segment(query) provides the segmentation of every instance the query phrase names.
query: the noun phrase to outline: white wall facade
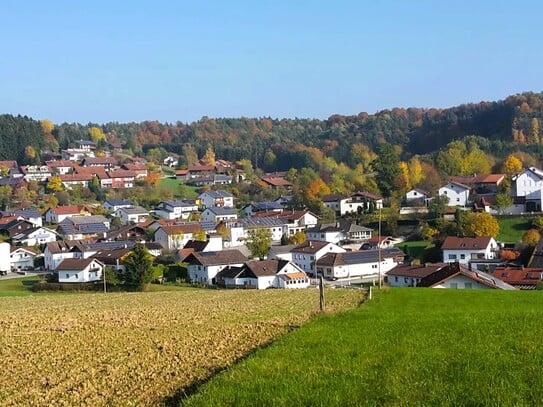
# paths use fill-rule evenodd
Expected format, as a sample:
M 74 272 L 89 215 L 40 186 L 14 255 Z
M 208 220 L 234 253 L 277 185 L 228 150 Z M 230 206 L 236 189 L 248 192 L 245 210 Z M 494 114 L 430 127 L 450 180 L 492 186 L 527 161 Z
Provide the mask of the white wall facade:
M 433 288 L 471 289 L 492 289 L 486 285 L 473 280 L 463 275 L 457 275 L 437 285 L 433 286 Z
M 81 283 L 97 281 L 101 281 L 104 267 L 101 263 L 97 261 L 93 261 L 83 270 L 59 270 L 58 273 L 59 283 Z
M 460 186 L 453 183 L 449 183 L 439 189 L 438 195 L 443 196 L 447 196 L 449 199 L 448 206 L 466 206 L 468 202 L 469 196 L 469 189 Z

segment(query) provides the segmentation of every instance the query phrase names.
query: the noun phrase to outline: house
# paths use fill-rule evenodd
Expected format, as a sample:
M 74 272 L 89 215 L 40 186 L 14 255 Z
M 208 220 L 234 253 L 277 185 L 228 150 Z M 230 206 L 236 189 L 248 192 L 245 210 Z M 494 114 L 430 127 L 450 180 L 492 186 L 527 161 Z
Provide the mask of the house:
M 59 283 L 80 283 L 101 281 L 103 277 L 103 273 L 105 269 L 105 265 L 99 260 L 92 258 L 81 259 L 75 258 L 69 258 L 63 260 L 58 266 L 55 271 L 58 276 Z
M 521 290 L 535 290 L 538 286 L 543 284 L 543 268 L 532 268 L 521 266 L 506 266 L 504 267 L 498 267 L 492 272 L 492 276 L 505 282 Z
M 285 260 L 292 261 L 292 250 L 298 245 L 292 244 L 287 245 L 273 245 L 271 246 L 267 256 L 268 259 L 280 259 Z
M 1 218 L 8 217 L 15 217 L 19 219 L 23 219 L 28 221 L 32 223 L 36 226 L 43 226 L 42 218 L 41 214 L 35 209 L 27 208 L 25 209 L 17 209 L 5 210 L 0 212 Z
M 7 236 L 8 238 L 12 238 L 16 235 L 21 233 L 27 230 L 32 229 L 36 227 L 36 225 L 26 220 L 20 218 L 9 217 L 5 219 L 10 221 L 5 223 L 4 222 L 0 223 L 0 234 Z
M 123 270 L 125 269 L 123 261 L 130 253 L 134 249 L 125 247 L 123 248 L 118 248 L 110 250 L 102 250 L 97 252 L 91 256 L 92 259 L 96 259 L 103 263 L 105 267 L 111 268 L 115 270 Z
M 11 246 L 10 258 L 11 270 L 34 270 L 34 258 L 38 255 L 32 247 L 17 247 Z
M 380 249 L 385 249 L 395 247 L 393 246 L 399 242 L 391 236 L 373 236 L 365 243 L 359 248 L 362 250 L 368 250 L 382 248 Z
M 393 287 L 417 287 L 423 277 L 424 278 L 447 266 L 447 263 L 425 263 L 423 264 L 399 264 L 386 272 L 387 280 L 388 284 Z
M 489 274 L 479 271 L 470 271 L 464 266 L 458 263 L 451 263 L 446 267 L 442 268 L 430 275 L 421 279 L 418 286 L 423 287 L 439 288 L 462 289 L 488 289 L 515 290 L 516 288 Z
M 61 152 L 62 160 L 65 160 L 74 161 L 78 162 L 82 160 L 86 157 L 94 157 L 94 152 L 86 149 L 62 149 Z
M 115 170 L 111 171 L 107 171 L 107 177 L 100 177 L 101 188 L 111 188 L 115 189 L 122 188 L 133 188 L 135 183 L 136 178 L 136 174 L 134 171 L 124 170 Z
M 82 174 L 76 173 L 74 174 L 64 174 L 59 176 L 61 180 L 62 185 L 67 189 L 71 189 L 76 186 L 88 187 L 93 178 L 93 176 L 89 174 Z
M 20 168 L 22 173 L 25 180 L 30 181 L 44 182 L 52 175 L 50 170 L 47 165 L 31 165 L 27 166 L 21 166 Z
M 118 163 L 117 159 L 114 157 L 85 157 L 81 164 L 85 167 L 102 167 L 108 170 L 114 169 Z
M 186 223 L 184 224 L 179 224 L 172 226 L 159 226 L 154 233 L 154 241 L 160 244 L 164 249 L 171 250 L 179 249 L 185 246 L 189 240 L 193 239 L 195 233 L 202 233 L 203 231 L 199 223 Z
M 178 249 L 177 256 L 178 261 L 183 261 L 189 255 L 194 252 L 202 252 L 219 251 L 223 250 L 223 240 L 221 235 L 215 234 L 208 234 L 206 237 L 206 241 L 196 240 L 189 240 L 182 249 Z
M 237 219 L 238 215 L 237 214 L 237 210 L 232 208 L 218 207 L 208 207 L 202 212 L 201 217 L 202 220 L 208 222 L 213 222 L 217 223 L 221 221 L 233 220 Z
M 110 229 L 110 221 L 102 215 L 91 215 L 89 216 L 73 216 L 65 219 L 59 223 L 58 231 L 64 238 L 70 240 L 87 239 L 100 237 L 104 237 Z
M 139 225 L 136 224 L 132 225 L 127 225 L 123 226 L 118 229 L 108 231 L 103 239 L 106 241 L 133 240 L 132 241 L 144 242 L 147 238 L 147 233 L 145 228 Z
M 355 213 L 371 211 L 374 209 L 380 209 L 383 205 L 383 201 L 381 197 L 364 191 L 362 191 L 349 195 L 347 194 L 332 194 L 323 196 L 322 201 L 323 201 L 323 205 L 335 211 L 338 215 L 343 216 L 349 213 Z
M 194 283 L 209 285 L 216 285 L 216 275 L 223 269 L 228 266 L 232 267 L 241 266 L 249 259 L 238 250 L 233 249 L 231 250 L 227 250 L 212 252 L 192 253 L 184 260 L 188 264 L 187 268 L 188 280 Z
M 273 189 L 284 188 L 288 190 L 288 191 L 292 190 L 293 184 L 289 181 L 284 178 L 285 177 L 275 176 L 265 176 L 261 178 L 261 182 L 263 186 L 269 188 Z
M 170 167 L 177 167 L 179 164 L 179 157 L 176 155 L 171 154 L 163 160 L 163 165 Z
M 404 261 L 405 254 L 397 248 L 391 248 L 382 250 L 368 250 L 345 252 L 329 252 L 325 254 L 316 261 L 317 273 L 328 279 L 333 280 L 342 278 L 365 277 L 378 277 L 380 272 L 382 275 Z
M 88 152 L 92 151 L 92 150 L 96 149 L 96 143 L 92 141 L 88 140 L 84 140 L 80 139 L 80 140 L 75 141 L 75 144 L 78 149 L 84 150 Z
M 309 228 L 314 227 L 318 222 L 318 216 L 307 210 L 301 210 L 297 211 L 293 210 L 288 210 L 280 213 L 264 212 L 255 213 L 254 218 L 259 218 L 274 217 L 283 220 L 287 226 L 287 235 L 291 236 L 298 232 L 304 231 Z
M 175 178 L 179 180 L 185 180 L 185 182 L 188 178 L 188 169 L 176 169 L 175 172 Z
M 445 196 L 449 198 L 448 205 L 451 206 L 466 206 L 468 202 L 470 192 L 470 188 L 467 186 L 457 182 L 451 181 L 439 189 L 438 194 L 440 196 Z
M 45 212 L 44 216 L 46 223 L 60 223 L 65 219 L 74 216 L 90 216 L 92 213 L 90 207 L 85 205 L 65 205 L 61 206 L 50 208 Z
M 216 170 L 214 165 L 205 165 L 197 164 L 188 167 L 188 171 L 187 178 L 188 180 L 193 179 L 207 177 L 216 173 Z
M 41 245 L 50 242 L 57 241 L 58 233 L 50 229 L 43 227 L 35 227 L 33 228 L 27 229 L 17 234 L 12 237 L 12 245 L 19 245 L 30 246 Z
M 488 174 L 490 175 L 477 176 L 474 182 L 474 188 L 477 194 L 496 194 L 498 191 L 501 184 L 505 178 L 505 174 Z
M 466 265 L 473 261 L 484 259 L 488 260 L 497 259 L 499 254 L 499 248 L 497 243 L 493 237 L 462 237 L 448 236 L 442 244 L 443 258 L 443 262 L 457 262 Z
M 121 208 L 125 208 L 134 206 L 134 204 L 131 200 L 125 199 L 108 199 L 103 203 L 103 208 L 108 211 L 114 212 Z
M 236 220 L 231 220 L 223 222 L 220 224 L 225 226 L 229 233 L 228 246 L 233 247 L 243 245 L 248 236 L 249 231 L 254 230 L 265 229 L 270 233 L 273 244 L 281 242 L 282 237 L 288 233 L 288 223 L 283 219 L 272 217 L 264 217 L 260 218 L 250 217 Z
M 421 189 L 415 188 L 413 188 L 407 192 L 405 198 L 406 202 L 412 206 L 416 205 L 421 206 L 426 206 L 430 197 L 429 195 L 430 194 L 425 191 Z
M 73 162 L 69 160 L 53 160 L 51 161 L 46 161 L 46 165 L 49 167 L 51 174 L 60 175 L 64 175 L 69 173 L 73 171 Z
M 46 270 L 55 270 L 58 266 L 64 259 L 76 257 L 76 252 L 71 250 L 80 243 L 76 241 L 57 241 L 46 243 L 44 251 L 44 265 Z
M 183 201 L 185 200 L 175 201 L 169 200 L 167 201 L 163 201 L 158 204 L 154 211 L 155 214 L 160 217 L 166 219 L 187 219 L 194 213 L 198 213 L 198 205 L 193 201 Z
M 215 207 L 234 208 L 234 198 L 232 194 L 226 191 L 222 190 L 212 190 L 201 193 L 198 197 L 204 208 Z
M 229 175 L 219 174 L 212 174 L 212 175 L 193 178 L 187 180 L 187 184 L 197 186 L 197 187 L 206 186 L 227 185 L 232 183 L 233 177 Z
M 146 165 L 144 164 L 136 164 L 126 163 L 121 166 L 121 169 L 130 171 L 136 174 L 136 180 L 140 180 L 146 178 L 148 174 L 148 169 Z
M 320 241 L 309 241 L 309 240 L 291 249 L 292 257 L 292 261 L 305 272 L 311 275 L 315 276 L 315 265 L 317 261 L 327 253 L 341 253 L 346 251 L 346 250 L 332 243 Z
M 271 288 L 284 288 L 288 289 L 309 287 L 310 283 L 309 279 L 306 273 L 294 264 L 286 260 L 255 260 L 246 262 L 241 266 L 228 266 L 222 269 L 216 276 L 216 285 L 231 288 L 241 287 L 246 288 L 264 289 Z
M 523 197 L 525 200 L 525 207 L 527 212 L 540 212 L 542 207 L 543 187 L 543 171 L 535 167 L 532 167 L 525 169 L 520 173 L 512 177 L 511 194 L 512 198 L 518 198 Z
M 329 242 L 337 244 L 344 242 L 359 242 L 366 241 L 372 238 L 372 229 L 359 225 L 355 223 L 342 220 L 338 222 L 319 224 L 313 228 L 307 229 L 305 233 L 308 240 L 316 240 Z
M 272 201 L 267 202 L 261 202 L 251 203 L 243 207 L 242 211 L 245 216 L 252 216 L 259 212 L 270 212 L 281 213 L 285 209 L 284 205 L 283 205 L 278 202 Z
M 115 212 L 115 216 L 120 218 L 122 225 L 127 225 L 133 223 L 141 223 L 147 221 L 149 216 L 149 212 L 144 208 L 140 206 L 132 206 L 130 207 L 124 207 L 118 208 Z

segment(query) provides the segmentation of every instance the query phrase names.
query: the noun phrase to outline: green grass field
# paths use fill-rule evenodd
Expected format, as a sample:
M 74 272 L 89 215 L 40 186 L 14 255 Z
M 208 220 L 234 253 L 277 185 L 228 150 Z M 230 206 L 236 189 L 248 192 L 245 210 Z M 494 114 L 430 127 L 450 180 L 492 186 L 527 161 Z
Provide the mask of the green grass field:
M 543 348 L 540 343 L 543 332 L 543 293 L 538 291 L 528 292 L 514 292 L 421 289 L 392 289 L 377 294 L 373 300 L 354 310 L 337 315 L 319 317 L 216 377 L 201 387 L 195 395 L 183 401 L 182 405 L 195 406 L 227 405 L 236 406 L 405 406 L 409 405 L 448 406 L 530 406 L 543 405 Z
M 405 241 L 394 246 L 401 250 L 407 255 L 411 257 L 423 260 L 425 250 L 432 244 L 426 241 L 420 241 Z
M 531 227 L 532 219 L 531 217 L 523 217 L 519 216 L 517 217 L 506 217 L 498 218 L 500 229 L 497 239 L 499 242 L 513 243 L 521 241 L 524 234 Z
M 31 287 L 40 279 L 35 276 L 31 277 L 26 277 L 10 279 L 0 280 L 0 297 L 13 296 L 23 296 L 35 294 L 31 291 Z
M 175 198 L 181 198 L 192 199 L 196 198 L 199 194 L 197 188 L 195 187 L 184 185 L 184 181 L 171 178 L 162 178 L 158 184 L 159 187 L 168 189 L 172 190 Z M 182 192 L 179 185 L 183 185 Z

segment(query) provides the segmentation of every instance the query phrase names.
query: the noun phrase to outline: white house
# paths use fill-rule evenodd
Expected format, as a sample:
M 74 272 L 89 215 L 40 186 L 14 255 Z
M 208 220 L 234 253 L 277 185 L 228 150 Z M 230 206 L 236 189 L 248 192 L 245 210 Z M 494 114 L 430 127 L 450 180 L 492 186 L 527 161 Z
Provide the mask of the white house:
M 82 283 L 87 282 L 100 281 L 105 268 L 104 264 L 98 260 L 93 258 L 80 259 L 76 258 L 64 259 L 58 266 L 55 271 L 58 275 L 58 281 L 61 283 Z
M 511 194 L 512 198 L 524 197 L 526 207 L 526 211 L 532 211 L 537 212 L 541 211 L 543 196 L 543 171 L 535 167 L 531 167 L 512 177 Z
M 165 219 L 188 219 L 192 213 L 198 213 L 198 206 L 195 202 L 183 201 L 168 201 L 164 201 L 159 203 L 153 212 L 158 216 Z
M 229 266 L 231 267 L 242 266 L 248 259 L 237 249 L 212 252 L 195 252 L 190 254 L 184 261 L 188 263 L 187 270 L 188 278 L 193 283 L 210 285 L 214 285 L 216 282 L 216 275 L 223 269 Z
M 328 253 L 344 253 L 346 250 L 332 243 L 320 241 L 309 241 L 309 240 L 291 249 L 292 257 L 292 261 L 305 272 L 312 275 L 315 275 L 315 264 L 321 257 Z
M 427 192 L 417 188 L 414 188 L 407 192 L 405 198 L 407 202 L 419 202 L 423 205 L 426 204 L 429 198 L 429 194 Z
M 239 267 L 228 266 L 222 269 L 216 276 L 216 285 L 235 288 L 240 287 L 261 289 L 274 288 L 284 288 L 288 289 L 309 287 L 310 283 L 309 279 L 306 273 L 294 264 L 288 261 L 274 259 L 276 260 L 257 260 L 249 261 Z
M 1 216 L 0 217 L 14 217 L 25 220 L 37 226 L 43 226 L 42 216 L 37 210 L 33 209 L 15 209 L 11 210 L 7 210 L 0 212 Z
M 309 228 L 316 226 L 318 222 L 318 216 L 307 210 L 301 210 L 297 211 L 293 210 L 288 210 L 280 213 L 272 212 L 260 212 L 255 214 L 253 218 L 259 218 L 259 219 L 272 217 L 283 220 L 287 227 L 287 235 L 291 236 L 298 232 L 304 231 Z
M 125 199 L 109 199 L 104 202 L 103 207 L 105 209 L 108 211 L 114 212 L 121 208 L 133 207 L 134 203 L 132 201 Z
M 379 209 L 383 207 L 383 198 L 376 195 L 365 191 L 360 191 L 350 195 L 341 194 L 337 195 L 325 195 L 323 198 L 323 205 L 333 210 L 341 216 L 350 213 L 357 213 L 360 211 L 365 211 L 370 210 L 373 206 L 373 209 Z
M 308 240 L 316 240 L 329 242 L 339 244 L 346 241 L 355 242 L 359 242 L 366 241 L 372 238 L 372 229 L 351 222 L 339 221 L 338 222 L 321 224 L 313 228 L 305 230 L 305 233 Z
M 388 284 L 392 287 L 414 287 L 418 286 L 421 280 L 426 277 L 447 266 L 447 263 L 425 263 L 416 265 L 408 264 L 399 264 L 387 272 L 386 273 Z
M 226 191 L 222 190 L 211 190 L 202 193 L 198 197 L 205 208 L 214 207 L 234 208 L 234 198 L 232 194 Z
M 139 223 L 147 221 L 149 216 L 149 212 L 144 208 L 140 206 L 132 206 L 130 207 L 124 207 L 118 208 L 115 212 L 115 216 L 120 218 L 122 225 L 127 225 L 133 223 Z
M 229 232 L 229 236 L 227 242 L 228 246 L 232 247 L 244 245 L 250 230 L 266 229 L 270 234 L 273 243 L 279 243 L 284 235 L 288 233 L 288 225 L 283 219 L 270 217 L 260 218 L 250 217 L 227 221 L 223 223 Z
M 203 231 L 202 227 L 197 223 L 188 223 L 186 224 L 179 224 L 170 226 L 166 225 L 161 225 L 154 231 L 154 241 L 160 244 L 164 249 L 173 250 L 182 248 L 186 245 L 188 241 L 193 239 L 194 233 L 198 233 Z
M 369 250 L 355 251 L 340 253 L 328 253 L 317 260 L 317 273 L 322 275 L 328 279 L 333 279 L 374 276 L 378 278 L 379 272 L 382 275 L 394 267 L 403 262 L 405 255 L 402 251 L 395 248 L 380 250 Z
M 74 216 L 67 218 L 60 222 L 58 230 L 64 238 L 71 240 L 96 238 L 97 237 L 104 237 L 110 229 L 110 221 L 102 215 L 92 215 L 90 216 Z
M 450 181 L 444 186 L 439 189 L 438 194 L 440 196 L 445 196 L 449 198 L 448 206 L 466 206 L 469 198 L 470 188 L 467 186 L 458 182 Z
M 483 259 L 488 260 L 497 259 L 499 254 L 500 249 L 497 243 L 493 237 L 462 237 L 448 236 L 442 244 L 443 258 L 443 262 L 458 262 L 467 265 L 470 261 L 474 261 Z
M 90 208 L 85 205 L 65 205 L 61 206 L 50 208 L 46 211 L 44 216 L 47 223 L 60 223 L 65 219 L 74 216 L 89 216 L 92 214 Z
M 12 270 L 25 270 L 34 269 L 34 259 L 36 256 L 36 252 L 32 248 L 28 247 L 11 247 L 10 260 Z
M 43 227 L 37 227 L 35 228 L 27 229 L 20 233 L 19 233 L 12 237 L 12 243 L 16 245 L 34 246 L 56 241 L 58 236 L 58 233 L 50 229 Z
M 208 207 L 202 212 L 201 217 L 202 221 L 207 222 L 212 222 L 217 223 L 222 221 L 235 220 L 238 218 L 236 209 L 232 208 L 218 207 Z
M 55 270 L 62 261 L 69 258 L 81 257 L 79 253 L 72 251 L 72 249 L 76 243 L 71 243 L 63 241 L 58 241 L 52 242 L 46 244 L 44 251 L 44 265 L 46 270 Z
M 424 278 L 419 282 L 419 286 L 424 287 L 458 289 L 486 289 L 516 290 L 516 288 L 505 282 L 487 273 L 479 271 L 470 271 L 465 267 L 458 263 L 450 263 L 447 267 L 441 268 L 434 273 Z

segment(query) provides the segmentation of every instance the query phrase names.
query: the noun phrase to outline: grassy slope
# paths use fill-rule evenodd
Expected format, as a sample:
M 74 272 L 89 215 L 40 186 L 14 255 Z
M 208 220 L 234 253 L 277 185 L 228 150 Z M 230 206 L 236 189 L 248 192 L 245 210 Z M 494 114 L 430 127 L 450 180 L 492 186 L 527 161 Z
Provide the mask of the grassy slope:
M 510 243 L 521 241 L 524 234 L 531 226 L 532 218 L 528 217 L 522 217 L 508 217 L 498 218 L 500 229 L 497 239 L 498 241 Z
M 196 187 L 189 186 L 185 186 L 185 190 L 187 194 L 186 196 L 181 196 L 179 192 L 179 186 L 184 183 L 184 181 L 171 178 L 162 178 L 159 182 L 158 186 L 162 188 L 169 189 L 173 191 L 174 197 L 178 198 L 193 199 L 199 195 Z
M 38 281 L 38 277 L 32 277 L 17 278 L 13 279 L 0 280 L 0 297 L 11 296 L 21 296 L 30 295 L 34 294 L 30 289 L 33 284 Z
M 543 348 L 540 344 L 543 333 L 543 292 L 495 292 L 416 289 L 396 289 L 377 295 L 376 299 L 357 309 L 338 316 L 326 316 L 304 326 L 268 348 L 257 353 L 226 373 L 220 375 L 201 388 L 199 393 L 186 401 L 186 405 L 331 405 L 335 406 L 376 405 L 543 405 L 543 369 Z

